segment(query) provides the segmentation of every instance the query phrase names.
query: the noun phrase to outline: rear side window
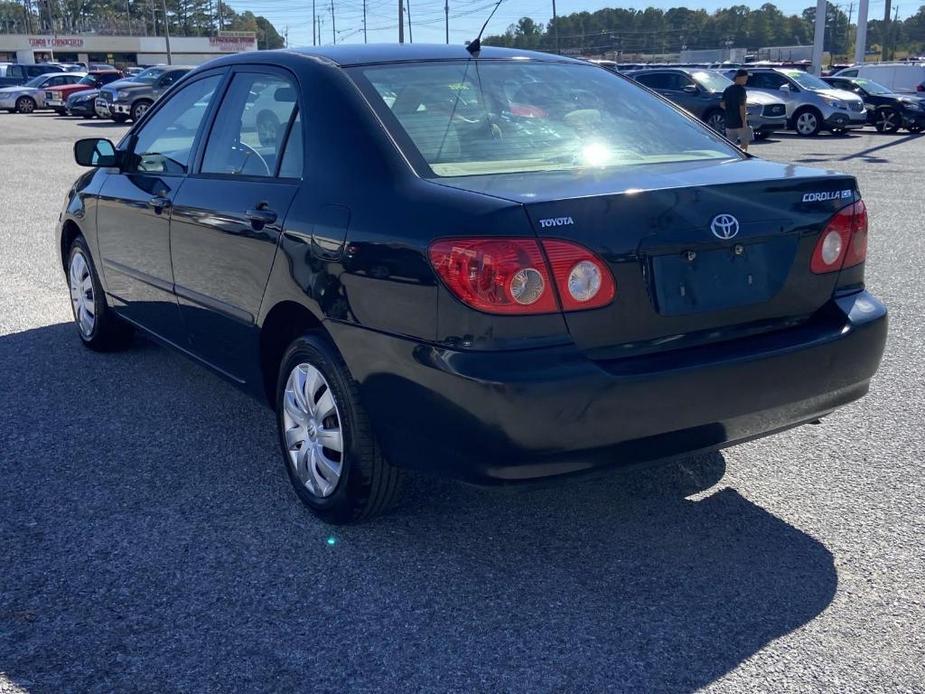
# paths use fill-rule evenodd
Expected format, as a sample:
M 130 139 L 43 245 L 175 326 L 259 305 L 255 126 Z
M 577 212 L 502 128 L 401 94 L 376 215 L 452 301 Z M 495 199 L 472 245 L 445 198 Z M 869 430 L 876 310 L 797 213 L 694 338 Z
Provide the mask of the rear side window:
M 637 81 L 652 89 L 666 90 L 671 88 L 669 79 L 670 75 L 667 73 L 648 73 L 637 76 Z
M 220 116 L 216 119 L 206 147 L 202 168 L 202 173 L 273 177 L 283 151 L 283 141 L 296 108 L 296 88 L 288 79 L 280 76 L 254 73 L 242 73 L 235 76 L 220 107 Z
M 450 176 L 592 169 L 656 163 L 741 158 L 737 149 L 704 126 L 683 115 L 629 81 L 590 64 L 507 61 L 451 62 L 360 67 L 350 71 L 401 144 L 409 142 L 436 176 Z
M 279 177 L 290 178 L 301 178 L 303 171 L 303 139 L 301 118 L 301 114 L 298 113 L 293 123 L 286 145 L 279 172 Z

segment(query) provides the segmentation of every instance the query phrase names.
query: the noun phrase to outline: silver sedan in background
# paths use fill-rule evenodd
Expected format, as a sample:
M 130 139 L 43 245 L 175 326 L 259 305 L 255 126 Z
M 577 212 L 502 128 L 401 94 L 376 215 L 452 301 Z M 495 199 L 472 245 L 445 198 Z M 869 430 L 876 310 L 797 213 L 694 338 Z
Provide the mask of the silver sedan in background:
M 52 72 L 37 76 L 23 85 L 4 88 L 0 89 L 0 109 L 5 109 L 10 112 L 31 113 L 35 110 L 45 108 L 44 88 L 77 83 L 87 73 L 83 72 Z

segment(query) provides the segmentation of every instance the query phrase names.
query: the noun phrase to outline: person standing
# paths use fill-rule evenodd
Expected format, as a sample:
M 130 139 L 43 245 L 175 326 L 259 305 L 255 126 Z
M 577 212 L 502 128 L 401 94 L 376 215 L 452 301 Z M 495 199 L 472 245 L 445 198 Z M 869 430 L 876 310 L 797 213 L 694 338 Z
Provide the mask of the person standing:
M 747 97 L 745 86 L 748 79 L 748 72 L 744 69 L 738 69 L 734 77 L 734 83 L 724 90 L 721 103 L 725 113 L 726 137 L 733 141 L 738 140 L 740 148 L 746 152 L 752 137 L 752 129 L 748 126 L 746 101 Z

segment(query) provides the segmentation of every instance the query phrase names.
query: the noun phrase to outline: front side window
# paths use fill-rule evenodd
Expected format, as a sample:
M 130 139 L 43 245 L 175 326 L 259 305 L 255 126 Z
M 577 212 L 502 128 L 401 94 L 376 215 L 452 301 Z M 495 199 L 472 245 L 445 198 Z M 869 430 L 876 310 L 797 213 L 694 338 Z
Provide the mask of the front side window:
M 222 79 L 222 75 L 213 75 L 188 84 L 177 92 L 151 117 L 138 134 L 132 157 L 135 171 L 144 172 L 187 174 L 194 142 L 215 91 Z
M 655 163 L 739 158 L 742 154 L 712 131 L 677 112 L 673 107 L 639 89 L 634 83 L 592 65 L 519 61 L 453 62 L 360 67 L 350 71 L 390 128 L 399 130 L 395 137 L 400 143 L 409 140 L 435 176 L 448 176 L 597 169 Z
M 296 108 L 296 88 L 288 79 L 281 76 L 252 73 L 242 73 L 235 76 L 221 105 L 220 115 L 212 129 L 206 148 L 202 166 L 202 173 L 255 176 L 273 176 L 283 150 L 283 140 Z

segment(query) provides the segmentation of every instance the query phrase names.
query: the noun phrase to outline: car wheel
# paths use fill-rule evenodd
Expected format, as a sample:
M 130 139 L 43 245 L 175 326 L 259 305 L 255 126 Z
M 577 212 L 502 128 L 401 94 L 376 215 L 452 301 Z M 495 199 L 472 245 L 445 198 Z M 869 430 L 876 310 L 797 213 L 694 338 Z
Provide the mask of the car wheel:
M 274 113 L 265 110 L 259 113 L 256 124 L 258 137 L 261 146 L 266 147 L 275 146 L 278 140 L 280 126 L 280 122 L 278 118 Z
M 151 102 L 144 100 L 140 100 L 133 104 L 131 110 L 131 119 L 135 122 L 141 119 L 151 105 Z
M 112 312 L 107 305 L 91 255 L 83 237 L 78 237 L 71 246 L 67 262 L 67 276 L 75 324 L 83 344 L 96 351 L 111 351 L 123 349 L 129 345 L 133 331 L 131 327 Z
M 725 132 L 725 113 L 719 110 L 714 110 L 707 114 L 704 120 L 707 125 L 717 132 L 724 134 Z
M 110 119 L 117 123 L 123 123 L 129 120 L 127 116 L 123 114 L 113 114 Z
M 16 101 L 16 112 L 24 114 L 28 114 L 33 113 L 36 107 L 36 102 L 31 97 L 23 96 Z
M 898 131 L 902 123 L 902 117 L 900 113 L 894 109 L 888 108 L 878 110 L 875 117 L 875 127 L 879 133 L 894 133 Z
M 276 406 L 280 445 L 288 475 L 299 498 L 322 520 L 332 523 L 347 523 L 375 515 L 389 508 L 397 500 L 402 475 L 400 470 L 390 465 L 383 457 L 375 440 L 366 414 L 359 399 L 357 387 L 341 357 L 327 339 L 317 334 L 307 334 L 295 340 L 289 347 L 282 360 L 277 383 Z
M 796 113 L 794 117 L 794 128 L 800 136 L 808 137 L 817 135 L 821 127 L 821 118 L 819 113 L 813 109 L 804 109 Z

